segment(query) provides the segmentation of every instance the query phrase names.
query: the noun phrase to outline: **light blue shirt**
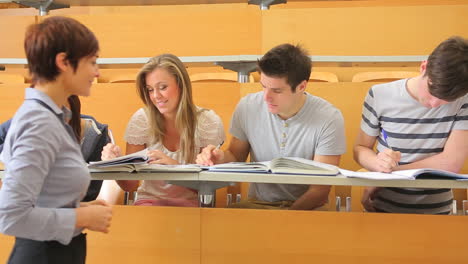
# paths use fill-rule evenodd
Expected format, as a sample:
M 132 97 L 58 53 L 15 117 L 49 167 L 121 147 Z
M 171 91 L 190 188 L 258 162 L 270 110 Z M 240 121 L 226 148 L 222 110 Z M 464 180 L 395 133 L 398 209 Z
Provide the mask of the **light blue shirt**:
M 5 141 L 2 157 L 5 167 L 5 174 L 0 192 L 0 232 L 13 236 L 41 241 L 55 240 L 67 245 L 73 237 L 81 233 L 82 229 L 75 228 L 76 220 L 75 208 L 79 207 L 80 201 L 84 196 L 90 181 L 90 176 L 76 139 L 71 128 L 65 121 L 65 115 L 72 114 L 65 108 L 60 109 L 45 93 L 32 88 L 27 88 L 24 102 L 15 115 Z

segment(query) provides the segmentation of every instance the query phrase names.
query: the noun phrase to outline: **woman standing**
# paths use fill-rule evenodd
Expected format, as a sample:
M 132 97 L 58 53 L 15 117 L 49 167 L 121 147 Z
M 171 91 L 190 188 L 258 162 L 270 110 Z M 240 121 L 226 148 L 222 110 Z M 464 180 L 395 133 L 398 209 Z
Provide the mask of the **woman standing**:
M 70 111 L 64 107 L 69 95 L 88 96 L 92 82 L 99 74 L 96 62 L 99 48 L 98 41 L 90 30 L 74 19 L 63 17 L 50 17 L 38 24 L 31 25 L 27 30 L 24 44 L 29 70 L 33 79 L 33 88 L 26 88 L 25 100 L 13 118 L 5 141 L 2 157 L 5 167 L 5 175 L 0 195 L 0 231 L 5 234 L 16 236 L 16 241 L 8 263 L 84 263 L 86 255 L 86 237 L 82 232 L 85 228 L 101 232 L 108 232 L 113 210 L 101 200 L 80 204 L 90 182 L 90 176 L 82 155 L 79 143 L 66 120 L 70 118 Z

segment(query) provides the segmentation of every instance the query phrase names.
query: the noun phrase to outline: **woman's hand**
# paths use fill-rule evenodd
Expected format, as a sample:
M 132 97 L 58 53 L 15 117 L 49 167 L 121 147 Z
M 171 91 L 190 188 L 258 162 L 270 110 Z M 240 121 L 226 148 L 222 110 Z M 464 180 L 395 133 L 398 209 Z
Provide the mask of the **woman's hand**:
M 87 203 L 85 202 L 86 206 L 75 209 L 76 213 L 76 227 L 81 227 L 86 228 L 90 230 L 99 232 L 108 233 L 111 224 L 112 216 L 112 207 L 103 205 L 91 204 L 95 201 Z
M 109 160 L 118 157 L 122 156 L 120 147 L 111 143 L 108 143 L 103 149 L 101 153 L 101 158 L 104 162 L 104 160 Z
M 178 161 L 175 160 L 169 157 L 159 150 L 152 150 L 147 152 L 147 154 L 149 158 L 149 163 L 152 164 L 171 165 L 175 165 L 179 164 Z

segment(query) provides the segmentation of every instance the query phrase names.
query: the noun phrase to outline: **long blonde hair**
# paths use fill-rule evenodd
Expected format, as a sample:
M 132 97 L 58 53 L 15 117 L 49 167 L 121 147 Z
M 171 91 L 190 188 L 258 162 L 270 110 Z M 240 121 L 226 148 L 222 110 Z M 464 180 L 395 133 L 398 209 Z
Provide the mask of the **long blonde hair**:
M 141 99 L 146 106 L 145 110 L 149 118 L 149 125 L 152 133 L 151 137 L 152 145 L 159 142 L 162 144 L 166 130 L 163 116 L 151 100 L 147 88 L 146 79 L 146 75 L 157 69 L 164 69 L 174 77 L 179 88 L 180 93 L 175 122 L 175 128 L 179 131 L 180 137 L 179 147 L 182 160 L 186 163 L 193 163 L 197 153 L 195 147 L 195 132 L 197 124 L 197 108 L 193 102 L 192 95 L 192 88 L 188 73 L 184 65 L 177 56 L 170 54 L 163 54 L 152 58 L 146 63 L 138 73 L 136 81 L 137 91 Z

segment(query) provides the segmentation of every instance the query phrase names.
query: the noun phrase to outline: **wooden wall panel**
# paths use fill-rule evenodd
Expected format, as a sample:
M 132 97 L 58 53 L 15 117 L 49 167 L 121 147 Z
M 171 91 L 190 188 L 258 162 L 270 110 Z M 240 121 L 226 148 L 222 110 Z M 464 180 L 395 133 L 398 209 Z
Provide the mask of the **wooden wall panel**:
M 262 13 L 262 53 L 283 42 L 300 43 L 309 50 L 312 55 L 427 55 L 443 40 L 453 35 L 468 36 L 468 20 L 466 16 L 468 12 L 468 5 L 468 4 L 453 5 L 402 6 L 364 7 L 308 8 L 289 9 L 285 8 L 267 11 Z
M 94 117 L 101 123 L 108 124 L 112 131 L 116 144 L 121 147 L 123 152 L 125 153 L 125 146 L 124 135 L 127 124 L 131 117 L 143 104 L 137 95 L 135 87 L 135 84 L 129 83 L 115 84 L 105 83 L 101 84 L 93 84 L 90 97 L 81 97 L 82 109 L 82 113 L 90 115 Z
M 1 94 L 0 98 L 1 102 L 0 104 L 1 108 L 0 115 L 0 123 L 1 123 L 13 117 L 17 110 L 23 102 L 25 93 L 25 88 L 29 86 L 26 84 L 0 84 L 0 94 Z
M 339 263 L 362 264 L 373 263 L 464 264 L 468 258 L 468 253 L 465 249 L 465 242 L 468 232 L 465 227 L 468 223 L 468 218 L 463 216 L 450 216 L 364 213 L 352 213 L 264 210 L 152 207 L 114 206 L 113 221 L 109 235 L 88 231 L 88 250 L 87 263 L 201 263 L 206 264 L 217 263 L 282 263 Z M 0 261 L 5 262 L 11 250 L 14 238 L 0 235 Z
M 468 260 L 468 253 L 465 249 L 465 242 L 468 232 L 464 227 L 468 222 L 468 218 L 460 216 L 399 215 L 395 214 L 318 212 L 270 210 L 218 209 L 202 209 L 201 216 L 203 225 L 201 231 L 202 242 L 201 247 L 202 252 L 201 263 L 208 264 L 222 263 L 226 264 L 235 263 L 273 263 L 342 263 L 355 264 L 380 263 L 384 264 L 405 263 L 425 264 L 440 263 L 463 264 Z
M 70 16 L 77 19 L 89 27 L 99 39 L 101 48 L 101 57 L 150 57 L 163 53 L 172 53 L 178 56 L 193 56 L 259 54 L 261 34 L 259 10 L 211 10 L 208 8 L 195 12 L 185 9 L 168 12 L 156 11 L 150 14 L 143 13 L 137 14 L 126 14 L 76 15 Z
M 0 262 L 2 263 L 6 263 L 13 247 L 14 243 L 14 238 L 10 236 L 5 236 L 7 235 L 0 234 Z
M 0 47 L 0 58 L 25 58 L 24 47 L 23 45 L 25 32 L 27 27 L 31 24 L 35 23 L 35 16 L 0 16 L 0 40 L 1 38 Z
M 237 104 L 240 98 L 239 88 L 241 83 L 233 82 L 197 82 L 192 84 L 193 88 L 193 99 L 196 105 L 213 110 L 221 117 L 227 138 L 229 138 L 229 128 L 232 115 Z M 227 147 L 229 142 L 227 140 L 224 147 Z
M 111 263 L 116 264 L 139 263 L 154 263 L 177 264 L 181 263 L 194 264 L 200 264 L 200 213 L 199 208 L 153 207 L 113 206 L 113 219 L 109 234 L 87 231 L 87 259 L 86 263 L 91 264 Z M 0 234 L 0 262 L 5 264 L 14 243 L 14 238 Z
M 94 232 L 88 232 L 88 250 L 87 263 L 91 264 L 108 263 L 118 264 L 135 263 L 164 263 L 173 264 L 184 263 L 195 264 L 200 263 L 200 212 L 198 208 L 153 207 L 135 206 L 114 206 L 112 226 L 109 233 L 105 234 Z

